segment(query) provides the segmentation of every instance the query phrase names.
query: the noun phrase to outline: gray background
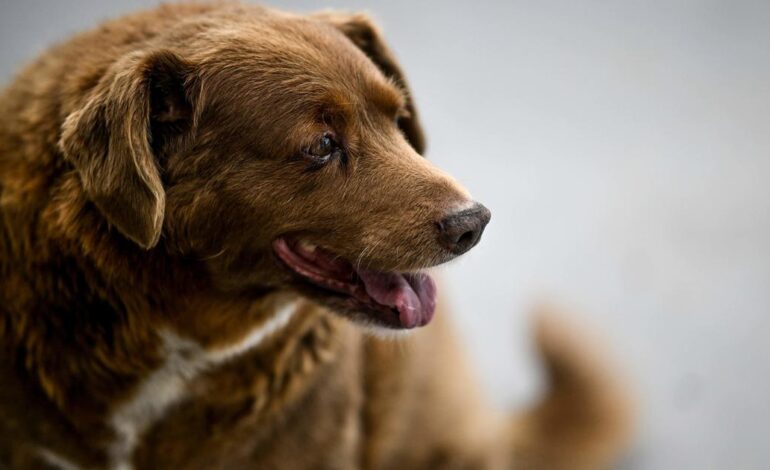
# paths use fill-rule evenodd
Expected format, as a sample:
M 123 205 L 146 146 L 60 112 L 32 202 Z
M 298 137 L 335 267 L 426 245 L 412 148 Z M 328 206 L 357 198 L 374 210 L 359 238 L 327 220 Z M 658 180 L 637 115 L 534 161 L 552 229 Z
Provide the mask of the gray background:
M 321 4 L 305 1 L 274 2 L 276 6 L 305 10 L 331 7 L 367 10 L 376 15 L 408 72 L 430 137 L 430 159 L 456 176 L 493 211 L 493 220 L 478 248 L 443 271 L 462 334 L 489 394 L 501 405 L 524 405 L 536 396 L 541 384 L 528 332 L 528 308 L 540 298 L 554 299 L 576 308 L 609 335 L 635 379 L 643 404 L 639 438 L 623 469 L 766 468 L 770 459 L 770 380 L 768 376 L 770 320 L 770 154 L 770 2 L 722 1 L 585 1 L 365 2 L 326 0 Z M 15 68 L 48 45 L 104 18 L 154 1 L 2 1 L 0 9 L 0 80 L 7 81 Z

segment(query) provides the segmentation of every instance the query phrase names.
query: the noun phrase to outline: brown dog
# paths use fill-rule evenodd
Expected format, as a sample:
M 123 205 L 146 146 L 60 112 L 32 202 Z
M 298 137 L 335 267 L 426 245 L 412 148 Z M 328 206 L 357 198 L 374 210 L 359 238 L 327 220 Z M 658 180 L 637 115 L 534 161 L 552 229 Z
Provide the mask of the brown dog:
M 374 25 L 361 15 L 326 14 L 298 16 L 256 7 L 218 4 L 166 6 L 110 22 L 49 51 L 22 72 L 0 98 L 0 394 L 0 466 L 80 468 L 594 468 L 609 464 L 626 436 L 627 415 L 623 396 L 582 342 L 550 322 L 542 324 L 540 341 L 553 373 L 553 391 L 541 404 L 517 419 L 502 420 L 481 403 L 443 319 L 398 342 L 364 335 L 358 325 L 377 331 L 400 331 L 428 324 L 436 308 L 436 288 L 424 269 L 451 259 L 476 245 L 490 215 L 453 180 L 422 159 L 423 137 L 404 76 Z

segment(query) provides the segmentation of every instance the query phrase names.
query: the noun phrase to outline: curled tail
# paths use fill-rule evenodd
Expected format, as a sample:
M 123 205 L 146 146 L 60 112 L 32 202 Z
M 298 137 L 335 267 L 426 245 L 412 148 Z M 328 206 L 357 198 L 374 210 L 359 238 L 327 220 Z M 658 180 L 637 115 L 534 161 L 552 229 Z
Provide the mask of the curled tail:
M 600 469 L 609 467 L 627 446 L 632 430 L 634 408 L 624 380 L 616 373 L 597 339 L 574 323 L 544 308 L 537 316 L 536 333 L 537 343 L 547 370 L 548 389 L 542 400 L 516 417 L 511 423 L 514 469 Z

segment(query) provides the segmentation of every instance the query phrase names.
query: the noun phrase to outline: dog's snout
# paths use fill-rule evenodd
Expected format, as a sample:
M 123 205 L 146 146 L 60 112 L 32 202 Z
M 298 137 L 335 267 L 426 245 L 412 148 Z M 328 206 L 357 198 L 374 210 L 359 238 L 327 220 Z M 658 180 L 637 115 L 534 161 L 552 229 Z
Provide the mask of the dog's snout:
M 491 217 L 490 211 L 484 206 L 476 202 L 471 208 L 454 212 L 444 218 L 437 224 L 439 232 L 439 242 L 448 250 L 454 254 L 460 255 L 468 251 L 478 243 L 483 232 Z

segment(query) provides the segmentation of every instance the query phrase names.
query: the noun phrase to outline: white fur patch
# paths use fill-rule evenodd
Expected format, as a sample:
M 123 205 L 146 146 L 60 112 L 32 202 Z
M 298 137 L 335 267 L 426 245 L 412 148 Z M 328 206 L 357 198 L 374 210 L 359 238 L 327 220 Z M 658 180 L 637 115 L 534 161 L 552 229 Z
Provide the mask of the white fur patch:
M 41 446 L 38 450 L 38 454 L 42 460 L 52 467 L 61 470 L 81 470 L 81 467 L 61 455 Z
M 166 355 L 164 363 L 142 382 L 131 399 L 121 405 L 113 412 L 110 421 L 117 435 L 115 442 L 110 449 L 111 467 L 116 470 L 127 470 L 131 468 L 131 458 L 140 436 L 146 430 L 165 413 L 168 408 L 179 401 L 184 395 L 187 383 L 203 371 L 237 356 L 255 347 L 271 335 L 285 326 L 297 309 L 297 302 L 289 302 L 281 307 L 263 324 L 255 328 L 238 343 L 214 350 L 206 350 L 197 343 L 189 339 L 183 338 L 170 331 L 162 331 L 160 335 L 163 341 L 163 349 Z

